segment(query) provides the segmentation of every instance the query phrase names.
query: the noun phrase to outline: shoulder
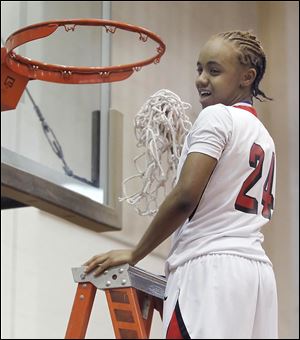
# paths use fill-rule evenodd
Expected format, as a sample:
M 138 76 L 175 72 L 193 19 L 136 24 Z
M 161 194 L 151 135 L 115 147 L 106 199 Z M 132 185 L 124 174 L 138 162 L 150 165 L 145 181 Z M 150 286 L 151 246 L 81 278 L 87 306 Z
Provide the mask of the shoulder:
M 201 111 L 189 133 L 187 141 L 190 147 L 193 143 L 201 143 L 206 145 L 208 144 L 216 146 L 221 150 L 223 150 L 224 146 L 229 142 L 232 135 L 233 127 L 233 123 L 231 115 L 226 106 L 221 104 L 218 104 L 207 107 Z
M 211 105 L 203 109 L 200 113 L 205 115 L 208 114 L 216 115 L 224 113 L 225 114 L 229 112 L 228 107 L 223 104 L 214 104 L 216 105 Z
M 232 125 L 232 115 L 228 107 L 222 104 L 217 104 L 206 107 L 202 110 L 197 118 L 195 122 L 195 127 L 205 124 L 214 125 L 223 125 L 227 127 L 233 126 Z

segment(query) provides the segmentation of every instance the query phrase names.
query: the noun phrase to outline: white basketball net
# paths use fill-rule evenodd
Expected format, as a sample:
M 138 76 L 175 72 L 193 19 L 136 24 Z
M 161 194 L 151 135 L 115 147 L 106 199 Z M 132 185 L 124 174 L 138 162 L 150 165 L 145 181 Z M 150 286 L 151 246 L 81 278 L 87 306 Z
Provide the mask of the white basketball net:
M 162 89 L 151 96 L 145 103 L 137 114 L 134 121 L 134 129 L 137 140 L 137 146 L 145 149 L 142 153 L 134 158 L 135 167 L 138 173 L 123 180 L 123 193 L 124 197 L 118 199 L 122 201 L 126 200 L 129 204 L 134 205 L 138 214 L 143 216 L 156 214 L 158 207 L 159 188 L 163 188 L 164 196 L 165 196 L 167 183 L 171 183 L 172 188 L 175 184 L 177 166 L 185 138 L 192 125 L 185 111 L 191 107 L 191 105 L 182 101 L 176 94 L 166 89 Z M 140 186 L 140 190 L 132 194 L 127 193 L 126 187 L 131 182 L 135 182 L 138 180 Z M 142 166 L 137 163 L 142 163 Z

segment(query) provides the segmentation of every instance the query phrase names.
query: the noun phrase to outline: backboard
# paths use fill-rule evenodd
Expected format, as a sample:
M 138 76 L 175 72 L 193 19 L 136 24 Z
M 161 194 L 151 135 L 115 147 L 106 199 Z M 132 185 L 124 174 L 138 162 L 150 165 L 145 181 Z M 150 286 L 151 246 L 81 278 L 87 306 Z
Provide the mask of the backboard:
M 27 87 L 30 93 L 24 93 L 16 109 L 1 113 L 1 197 L 7 203 L 6 207 L 13 206 L 15 201 L 41 209 L 83 226 L 97 231 L 116 230 L 121 229 L 118 211 L 118 201 L 117 182 L 121 183 L 121 166 L 114 163 L 117 158 L 121 160 L 120 147 L 110 153 L 116 140 L 122 143 L 122 115 L 116 111 L 109 111 L 109 103 L 110 93 L 109 84 L 75 85 L 56 84 L 39 81 L 30 81 Z M 109 61 L 109 48 L 102 48 L 103 43 L 109 46 L 109 34 L 105 42 L 98 28 L 87 28 L 79 31 L 76 35 L 67 35 L 59 32 L 49 39 L 30 43 L 20 47 L 18 52 L 34 59 L 61 64 L 96 66 Z M 1 32 L 4 40 L 15 30 L 32 23 L 55 18 L 78 17 L 101 17 L 103 13 L 102 2 L 78 2 L 73 6 L 68 2 L 45 2 L 44 11 L 39 18 L 33 18 L 31 12 L 36 15 L 37 11 L 31 11 L 31 7 L 36 5 L 32 2 L 5 2 L 2 8 Z M 56 146 L 61 146 L 64 162 L 53 150 L 61 150 Z M 45 134 L 42 125 L 46 123 L 51 130 Z M 68 176 L 64 168 L 70 169 Z

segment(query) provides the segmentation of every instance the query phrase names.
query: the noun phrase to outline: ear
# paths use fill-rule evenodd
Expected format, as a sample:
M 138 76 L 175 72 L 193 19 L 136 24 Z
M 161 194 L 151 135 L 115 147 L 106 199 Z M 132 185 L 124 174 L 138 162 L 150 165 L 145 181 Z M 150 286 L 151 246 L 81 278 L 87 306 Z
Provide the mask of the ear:
M 256 77 L 257 73 L 255 69 L 253 68 L 249 68 L 243 73 L 241 81 L 241 87 L 250 87 L 254 81 Z

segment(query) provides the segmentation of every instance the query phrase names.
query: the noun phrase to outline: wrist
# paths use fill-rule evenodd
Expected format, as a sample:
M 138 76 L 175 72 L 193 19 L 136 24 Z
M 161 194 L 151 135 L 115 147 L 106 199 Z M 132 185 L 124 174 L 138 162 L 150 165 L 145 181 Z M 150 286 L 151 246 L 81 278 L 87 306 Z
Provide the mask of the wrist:
M 132 252 L 132 259 L 134 264 L 138 263 L 141 259 L 143 259 L 144 256 L 143 256 L 138 248 L 134 248 Z

